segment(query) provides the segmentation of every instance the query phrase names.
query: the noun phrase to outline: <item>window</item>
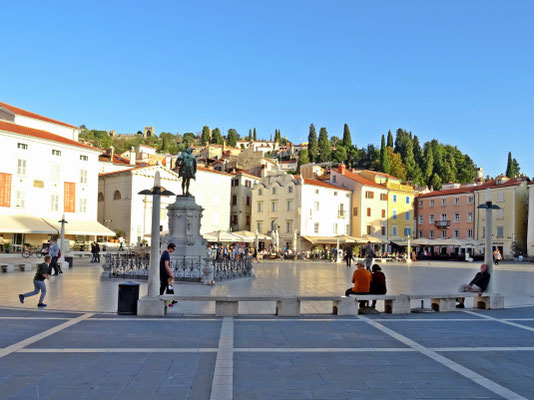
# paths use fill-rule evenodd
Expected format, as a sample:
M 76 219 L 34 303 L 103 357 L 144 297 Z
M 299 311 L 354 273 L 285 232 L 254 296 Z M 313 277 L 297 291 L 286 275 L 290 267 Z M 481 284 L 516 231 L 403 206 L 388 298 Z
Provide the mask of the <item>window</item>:
M 26 160 L 22 159 L 18 159 L 17 162 L 17 174 L 21 176 L 26 176 Z
M 442 230 L 441 233 L 441 238 L 447 238 L 447 234 L 446 230 Z
M 52 164 L 50 167 L 51 169 L 50 175 L 50 179 L 53 181 L 59 181 L 60 179 L 60 166 L 56 164 Z
M 353 207 L 353 216 L 356 217 L 358 216 L 358 207 Z
M 17 148 L 22 150 L 26 150 L 28 149 L 28 145 L 23 143 L 18 143 L 17 146 Z
M 407 211 L 405 213 L 405 218 L 406 220 L 410 220 L 410 213 L 411 212 Z
M 290 221 L 286 221 L 286 233 L 291 233 L 292 231 L 292 222 Z
M 406 196 L 406 204 L 410 204 L 410 197 L 408 196 Z
M 454 222 L 460 222 L 460 215 L 459 213 L 455 213 L 454 216 Z
M 446 213 L 442 213 L 441 216 L 441 221 L 447 221 L 447 215 Z
M 263 192 L 262 193 L 262 189 L 258 189 L 258 195 L 260 195 L 261 196 Z
M 315 223 L 314 226 L 314 233 L 319 233 L 319 223 Z
M 473 214 L 472 212 L 468 212 L 467 215 L 467 222 L 472 222 L 473 220 Z
M 250 215 L 246 215 L 246 223 L 247 227 L 250 226 Z
M 472 238 L 473 236 L 473 230 L 469 229 L 468 231 L 467 229 L 467 236 L 468 238 Z
M 380 196 L 380 200 L 387 200 L 387 194 L 383 193 L 381 193 Z
M 367 208 L 367 217 L 371 217 L 371 208 Z
M 434 224 L 434 214 L 430 214 L 429 217 L 429 224 Z
M 418 222 L 419 224 L 423 224 L 423 215 L 419 215 L 418 218 Z
M 430 238 L 434 238 L 434 230 L 430 230 L 429 232 L 429 236 Z
M 423 200 L 419 200 L 419 208 L 423 208 Z
M 411 228 L 407 227 L 405 227 L 404 230 L 404 236 L 407 237 L 411 235 Z
M 80 183 L 87 183 L 87 170 L 82 170 L 84 169 L 80 170 Z
M 99 192 L 98 195 L 98 199 L 99 203 L 100 201 L 104 201 L 104 194 L 101 192 Z
M 497 238 L 504 238 L 504 227 L 502 226 L 498 226 L 497 229 Z
M 460 199 L 459 197 L 455 197 L 454 201 L 454 205 L 459 205 L 460 203 Z
M 332 182 L 335 183 L 336 183 L 336 175 L 333 175 L 332 178 Z
M 260 233 L 262 232 L 262 224 L 261 222 L 257 222 L 257 226 L 256 228 L 259 234 Z
M 293 186 L 288 186 L 288 193 L 293 193 Z
M 121 200 L 121 195 L 120 191 L 116 190 L 114 193 L 113 200 Z
M 348 235 L 350 235 L 350 225 L 346 225 L 345 229 L 345 233 Z
M 335 223 L 333 225 L 333 230 L 334 234 L 336 234 L 337 236 L 338 232 L 338 225 L 339 224 Z
M 431 198 L 429 206 L 432 207 L 434 207 L 434 200 L 432 199 Z
M 59 196 L 54 194 L 52 194 L 50 198 L 50 211 L 54 212 L 58 212 L 59 210 Z
M 368 199 L 373 199 L 374 197 L 374 192 L 372 191 L 366 191 L 365 194 L 365 198 Z
M 246 206 L 249 207 L 251 202 L 251 200 L 250 196 L 247 195 L 246 198 Z
M 394 194 L 393 197 L 393 202 L 396 202 L 397 200 L 397 195 Z
M 15 207 L 18 208 L 25 208 L 25 192 L 20 190 L 16 190 L 15 193 Z
M 459 238 L 459 231 L 458 230 L 454 230 L 454 238 Z
M 292 211 L 292 201 L 287 201 L 287 211 Z
M 276 193 L 276 188 L 274 187 L 272 187 L 272 195 L 275 195 Z
M 79 211 L 78 212 L 82 213 L 86 213 L 87 205 L 87 199 L 85 198 L 80 198 L 78 202 Z
M 239 185 L 239 180 L 237 179 L 233 179 L 231 183 L 231 186 L 234 187 L 235 187 Z
M 381 216 L 382 218 L 386 218 L 386 211 L 387 210 L 383 209 L 381 211 Z
M 441 204 L 442 206 L 446 206 L 446 198 L 442 198 L 441 200 Z
M 237 205 L 237 197 L 236 195 L 232 195 L 232 205 L 235 205 L 233 206 Z
M 315 204 L 315 211 L 318 212 L 319 212 L 319 202 L 316 201 Z
M 54 150 L 53 148 L 52 153 L 52 155 L 57 156 L 61 156 L 61 151 L 59 150 Z
M 272 212 L 276 212 L 277 208 L 277 205 L 275 201 L 271 202 L 271 210 Z
M 234 215 L 231 216 L 231 221 L 229 222 L 233 225 L 237 225 L 238 223 L 238 216 L 234 214 Z
M 337 196 L 338 194 L 338 193 L 336 190 L 334 193 L 334 196 Z
M 88 161 L 88 156 L 84 155 L 80 155 L 80 160 L 83 161 Z
M 245 187 L 250 188 L 252 187 L 251 181 L 249 180 L 245 180 Z
M 381 235 L 384 236 L 386 235 L 386 228 L 385 226 L 381 226 Z
M 469 196 L 467 199 L 467 203 L 470 204 L 472 204 L 474 200 L 474 197 L 473 196 Z
M 482 238 L 485 238 L 485 227 L 483 227 L 482 230 Z
M 423 234 L 422 230 L 419 230 L 418 233 L 418 238 L 422 238 Z
M 397 228 L 398 227 L 394 226 L 392 228 L 392 236 L 396 237 L 397 235 Z
M 262 202 L 258 202 L 257 205 L 257 212 L 260 213 L 262 212 L 263 204 Z
M 393 219 L 396 220 L 397 218 L 397 210 L 395 209 L 394 208 L 392 212 L 393 214 Z
M 371 225 L 367 225 L 366 229 L 367 231 L 367 233 L 368 235 L 372 233 L 372 229 Z
M 343 203 L 340 203 L 338 209 L 338 217 L 343 218 L 345 218 L 345 214 L 344 205 Z
M 315 194 L 319 194 L 319 190 L 317 188 L 315 191 Z
M 504 192 L 500 191 L 502 192 L 498 192 L 498 202 L 504 202 Z

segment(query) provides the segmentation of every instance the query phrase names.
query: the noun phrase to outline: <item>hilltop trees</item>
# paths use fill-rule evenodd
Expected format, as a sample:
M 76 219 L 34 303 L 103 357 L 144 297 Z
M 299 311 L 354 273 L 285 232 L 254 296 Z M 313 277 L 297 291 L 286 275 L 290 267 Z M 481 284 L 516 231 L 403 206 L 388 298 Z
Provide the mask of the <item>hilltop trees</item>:
M 386 144 L 384 135 L 383 134 L 381 139 L 380 160 L 380 171 L 386 173 L 386 174 L 390 174 L 390 166 L 389 161 Z
M 344 125 L 343 138 L 343 146 L 348 147 L 352 146 L 352 142 L 351 135 L 348 124 L 345 123 Z
M 212 132 L 211 140 L 210 142 L 214 144 L 223 144 L 224 139 L 221 133 L 219 128 L 215 128 Z
M 228 131 L 226 139 L 226 143 L 227 145 L 232 147 L 236 147 L 237 139 L 238 141 L 239 136 L 236 130 L 231 128 Z
M 318 148 L 317 136 L 315 127 L 313 123 L 309 126 L 308 145 L 309 158 L 311 162 L 316 162 L 317 160 Z
M 505 175 L 510 178 L 512 178 L 520 176 L 520 167 L 518 162 L 514 157 L 513 159 L 510 151 L 508 154 L 508 160 Z
M 331 160 L 331 156 L 332 152 L 331 145 L 328 136 L 327 130 L 325 127 L 321 127 L 320 130 L 318 142 L 318 162 L 326 162 Z

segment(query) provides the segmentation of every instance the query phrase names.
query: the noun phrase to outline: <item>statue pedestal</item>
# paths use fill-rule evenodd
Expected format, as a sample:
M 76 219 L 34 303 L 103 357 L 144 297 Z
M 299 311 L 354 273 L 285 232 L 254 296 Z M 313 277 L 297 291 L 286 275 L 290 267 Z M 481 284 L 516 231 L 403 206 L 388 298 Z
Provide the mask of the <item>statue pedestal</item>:
M 213 267 L 210 259 L 207 254 L 207 242 L 200 234 L 200 227 L 203 208 L 197 204 L 194 197 L 190 195 L 176 196 L 176 201 L 168 207 L 169 227 L 169 234 L 162 238 L 162 248 L 166 248 L 168 243 L 174 243 L 176 246 L 175 250 L 170 256 L 171 260 L 170 265 L 175 277 L 175 281 L 190 281 L 201 282 L 205 284 L 210 284 L 213 277 Z

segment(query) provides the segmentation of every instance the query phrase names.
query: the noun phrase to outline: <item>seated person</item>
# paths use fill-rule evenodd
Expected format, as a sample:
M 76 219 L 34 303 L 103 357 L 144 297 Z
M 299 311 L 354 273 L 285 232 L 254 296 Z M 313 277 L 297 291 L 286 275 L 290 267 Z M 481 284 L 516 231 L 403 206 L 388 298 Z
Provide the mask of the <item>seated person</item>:
M 352 279 L 353 287 L 346 290 L 345 296 L 349 296 L 351 294 L 369 294 L 371 280 L 372 276 L 370 271 L 366 269 L 363 263 L 359 262 L 357 264 L 357 269 L 354 271 Z M 361 307 L 365 306 L 366 301 L 359 301 L 360 308 Z
M 372 279 L 370 285 L 370 289 L 369 294 L 386 294 L 387 292 L 386 284 L 386 280 L 385 276 L 383 272 L 381 272 L 381 267 L 377 264 L 372 265 Z M 374 308 L 376 307 L 376 300 L 373 300 L 371 307 Z
M 490 279 L 490 275 L 486 264 L 482 264 L 480 268 L 480 272 L 477 273 L 472 281 L 468 284 L 462 284 L 459 289 L 459 292 L 478 292 L 480 296 L 486 289 L 488 285 Z M 456 308 L 465 308 L 464 303 L 465 298 L 458 298 L 457 300 L 459 304 L 456 305 Z

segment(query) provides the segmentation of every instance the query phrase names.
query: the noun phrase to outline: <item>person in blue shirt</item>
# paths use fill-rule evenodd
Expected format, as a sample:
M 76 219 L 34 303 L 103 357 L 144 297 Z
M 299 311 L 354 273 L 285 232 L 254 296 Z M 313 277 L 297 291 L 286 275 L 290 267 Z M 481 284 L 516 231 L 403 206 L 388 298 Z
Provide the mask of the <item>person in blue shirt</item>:
M 49 254 L 52 258 L 51 257 L 51 262 L 48 268 L 48 275 L 56 275 L 56 276 L 63 272 L 61 270 L 58 265 L 58 261 L 60 249 L 55 239 L 51 239 L 50 241 Z M 54 272 L 54 274 L 52 274 L 52 269 Z
M 162 253 L 160 260 L 160 295 L 163 295 L 166 291 L 168 287 L 168 282 L 170 278 L 174 279 L 174 275 L 171 269 L 170 264 L 170 254 L 174 252 L 176 245 L 173 243 L 169 243 L 166 250 Z

